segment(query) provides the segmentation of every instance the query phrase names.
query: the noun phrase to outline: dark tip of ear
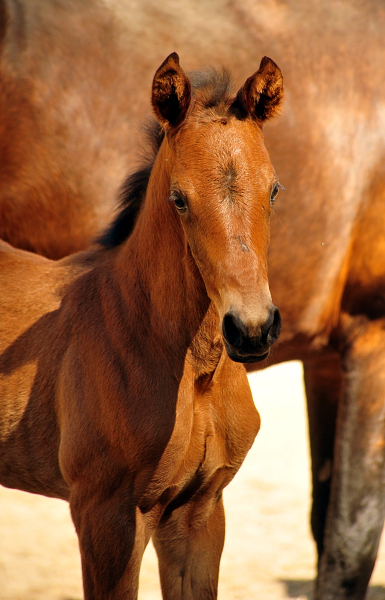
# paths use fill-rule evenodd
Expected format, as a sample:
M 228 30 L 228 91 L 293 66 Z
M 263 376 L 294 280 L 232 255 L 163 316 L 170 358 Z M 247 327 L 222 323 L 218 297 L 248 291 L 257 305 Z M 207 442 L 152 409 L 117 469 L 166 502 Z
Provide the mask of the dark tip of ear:
M 163 61 L 162 65 L 158 68 L 157 73 L 161 71 L 165 65 L 168 65 L 174 62 L 176 64 L 175 65 L 179 66 L 179 55 L 175 52 L 173 52 Z
M 189 80 L 182 69 L 179 64 L 179 58 L 178 53 L 174 52 L 169 55 L 156 72 L 154 77 L 152 89 L 152 105 L 155 113 L 160 123 L 165 124 L 167 123 L 173 127 L 178 126 L 184 119 L 187 113 L 191 99 L 191 85 Z
M 283 79 L 282 74 L 279 68 L 273 60 L 266 56 L 261 59 L 260 67 L 257 72 L 247 79 L 244 85 L 239 91 L 233 106 L 239 110 L 244 116 L 248 115 L 261 123 L 279 114 L 283 98 Z

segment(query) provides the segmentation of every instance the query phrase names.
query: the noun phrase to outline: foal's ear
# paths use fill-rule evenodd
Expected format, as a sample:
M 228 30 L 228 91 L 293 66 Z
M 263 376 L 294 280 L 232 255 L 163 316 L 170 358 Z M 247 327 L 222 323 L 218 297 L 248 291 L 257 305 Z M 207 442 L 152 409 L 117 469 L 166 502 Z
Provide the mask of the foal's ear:
M 241 111 L 249 115 L 261 123 L 279 114 L 283 99 L 283 79 L 282 74 L 278 66 L 269 58 L 265 56 L 261 61 L 259 70 L 250 77 L 239 91 L 235 103 Z
M 191 100 L 191 85 L 189 79 L 179 65 L 179 58 L 178 54 L 174 52 L 163 62 L 156 72 L 153 80 L 152 91 L 152 106 L 157 117 L 162 124 L 168 124 L 174 127 L 183 122 L 189 108 Z

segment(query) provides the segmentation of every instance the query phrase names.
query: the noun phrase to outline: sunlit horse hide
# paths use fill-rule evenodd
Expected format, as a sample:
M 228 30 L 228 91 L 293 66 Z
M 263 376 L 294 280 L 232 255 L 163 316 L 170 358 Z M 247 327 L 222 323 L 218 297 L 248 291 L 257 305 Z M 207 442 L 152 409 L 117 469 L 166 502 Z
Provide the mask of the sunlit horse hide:
M 264 144 L 261 124 L 278 113 L 283 95 L 282 73 L 272 60 L 264 57 L 259 68 L 234 95 L 227 71 L 206 71 L 190 79 L 180 67 L 178 55 L 173 52 L 155 73 L 152 88 L 152 104 L 158 123 L 151 134 L 159 141 L 144 190 L 137 186 L 142 174 L 131 177 L 131 190 L 120 214 L 94 247 L 55 262 L 0 242 L 0 483 L 6 486 L 68 500 L 80 545 L 85 600 L 136 599 L 141 556 L 152 535 L 157 554 L 164 598 L 203 599 L 216 598 L 219 565 L 224 539 L 223 489 L 237 472 L 259 429 L 259 416 L 254 404 L 243 362 L 263 360 L 280 333 L 279 311 L 272 303 L 267 280 L 267 255 L 270 215 L 279 184 Z M 131 219 L 131 226 L 122 237 L 121 226 Z
M 284 115 L 264 128 L 266 144 L 286 192 L 281 193 L 272 214 L 269 277 L 273 298 L 284 317 L 280 343 L 264 365 L 291 359 L 303 360 L 309 413 L 313 487 L 312 527 L 320 558 L 316 600 L 364 599 L 374 563 L 385 514 L 383 400 L 385 393 L 384 291 L 385 113 L 384 41 L 385 15 L 382 1 L 345 0 L 337 3 L 320 0 L 289 0 L 285 2 L 244 0 L 234 3 L 218 0 L 197 4 L 191 0 L 172 2 L 117 0 L 107 2 L 117 15 L 117 21 L 107 7 L 91 1 L 54 3 L 42 0 L 17 2 L 3 1 L 3 49 L 1 57 L 1 115 L 14 114 L 21 83 L 28 83 L 17 117 L 6 121 L 8 129 L 0 141 L 13 165 L 5 170 L 0 160 L 1 225 L 12 243 L 22 244 L 18 229 L 26 229 L 27 247 L 56 256 L 67 251 L 71 228 L 76 227 L 84 244 L 97 232 L 111 205 L 138 147 L 133 127 L 150 108 L 146 90 L 166 48 L 183 53 L 186 68 L 195 69 L 210 60 L 228 65 L 241 81 L 247 77 L 255 56 L 266 54 L 278 62 L 285 74 L 286 101 Z M 22 201 L 22 207 L 10 224 L 2 205 L 11 188 L 13 206 Z M 85 119 L 80 109 L 86 99 L 94 120 Z M 38 239 L 29 240 L 36 222 L 41 223 Z M 44 196 L 48 201 L 36 211 L 34 203 Z M 49 159 L 42 162 L 41 153 L 47 147 Z M 52 124 L 49 134 L 39 138 L 39 134 Z M 89 226 L 88 215 L 98 213 Z M 44 98 L 36 90 L 46 90 Z

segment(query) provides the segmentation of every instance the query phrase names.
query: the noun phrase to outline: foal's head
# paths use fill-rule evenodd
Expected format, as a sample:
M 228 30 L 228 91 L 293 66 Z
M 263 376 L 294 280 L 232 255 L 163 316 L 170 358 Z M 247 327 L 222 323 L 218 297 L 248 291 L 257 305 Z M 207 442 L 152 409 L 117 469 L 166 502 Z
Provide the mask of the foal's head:
M 170 196 L 184 229 L 188 244 L 205 284 L 208 295 L 218 310 L 221 329 L 229 357 L 238 362 L 256 362 L 268 356 L 270 346 L 277 340 L 280 329 L 280 317 L 278 309 L 272 304 L 267 277 L 267 253 L 269 241 L 269 223 L 271 208 L 278 191 L 278 180 L 265 147 L 261 128 L 264 121 L 278 113 L 283 95 L 282 75 L 275 63 L 267 57 L 262 59 L 259 70 L 248 79 L 235 97 L 229 94 L 223 73 L 219 86 L 207 72 L 193 85 L 179 65 L 178 54 L 172 53 L 155 73 L 152 92 L 152 104 L 157 118 L 164 127 L 169 149 L 169 166 L 171 175 Z

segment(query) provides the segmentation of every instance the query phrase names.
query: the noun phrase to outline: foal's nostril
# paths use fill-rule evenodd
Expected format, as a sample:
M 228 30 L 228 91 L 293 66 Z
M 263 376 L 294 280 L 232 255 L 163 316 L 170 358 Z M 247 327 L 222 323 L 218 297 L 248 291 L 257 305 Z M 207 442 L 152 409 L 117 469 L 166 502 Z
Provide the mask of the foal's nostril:
M 222 330 L 223 336 L 228 345 L 238 352 L 242 352 L 243 355 L 252 355 L 259 356 L 263 353 L 267 353 L 269 348 L 278 338 L 281 327 L 281 318 L 278 308 L 272 305 L 268 313 L 268 317 L 264 323 L 260 328 L 251 329 L 247 329 L 237 313 L 231 311 L 226 314 L 223 319 Z
M 237 323 L 237 318 L 232 313 L 227 313 L 223 320 L 223 326 L 222 326 L 224 338 L 226 339 L 229 344 L 235 348 L 239 348 L 242 343 L 242 333 Z
M 266 336 L 266 340 L 269 345 L 273 344 L 278 338 L 280 333 L 281 327 L 281 318 L 280 313 L 278 308 L 274 306 L 273 311 L 272 309 L 270 323 L 266 328 L 266 324 L 264 332 Z

